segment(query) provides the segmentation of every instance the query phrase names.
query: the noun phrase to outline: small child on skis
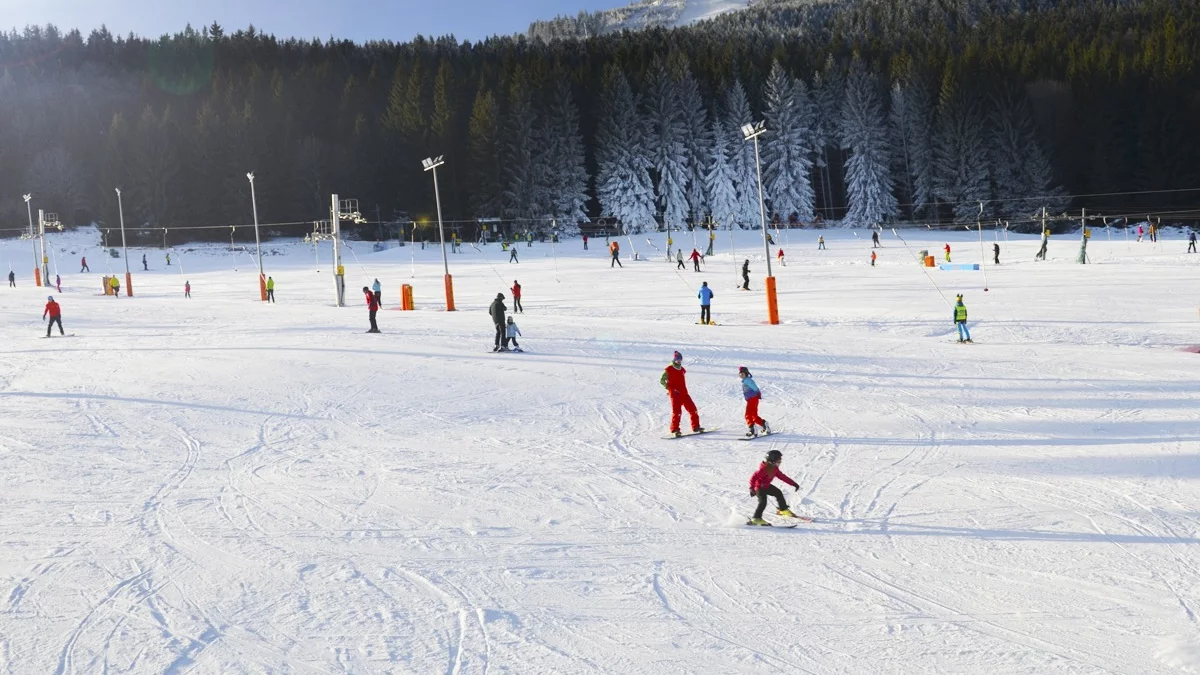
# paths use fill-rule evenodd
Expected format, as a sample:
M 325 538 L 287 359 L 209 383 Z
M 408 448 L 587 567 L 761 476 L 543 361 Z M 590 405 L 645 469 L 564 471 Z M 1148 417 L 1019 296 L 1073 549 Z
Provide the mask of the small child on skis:
M 756 437 L 758 433 L 755 426 L 761 426 L 764 435 L 769 435 L 771 431 L 766 421 L 758 415 L 758 407 L 762 397 L 761 391 L 753 379 L 751 373 L 744 365 L 738 368 L 738 374 L 742 384 L 743 395 L 746 402 L 745 417 L 748 427 L 747 437 Z
M 512 351 L 519 352 L 524 352 L 519 346 L 516 337 L 522 335 L 512 316 L 508 316 L 506 326 L 506 342 L 511 341 L 512 347 Z
M 781 490 L 772 484 L 774 479 L 778 478 L 798 491 L 799 485 L 780 470 L 779 465 L 782 460 L 782 453 L 778 450 L 770 450 L 757 470 L 751 477 L 749 486 L 752 497 L 756 497 L 758 501 L 757 507 L 753 517 L 747 524 L 761 526 L 770 526 L 771 524 L 762 518 L 769 497 L 775 497 L 777 504 L 777 515 L 784 517 L 797 517 L 789 508 Z

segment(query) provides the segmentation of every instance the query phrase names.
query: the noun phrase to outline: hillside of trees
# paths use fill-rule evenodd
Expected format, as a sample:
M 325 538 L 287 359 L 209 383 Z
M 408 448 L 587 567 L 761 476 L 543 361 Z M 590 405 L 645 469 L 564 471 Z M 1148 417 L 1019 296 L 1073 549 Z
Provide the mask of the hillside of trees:
M 823 3 L 776 0 L 688 28 L 549 40 L 507 36 L 469 44 L 447 37 L 399 44 L 282 40 L 252 28 L 229 33 L 217 24 L 156 39 L 35 27 L 0 35 L 0 187 L 0 226 L 9 237 L 26 227 L 24 193 L 34 193 L 34 207 L 57 212 L 67 224 L 117 223 L 116 186 L 122 189 L 127 226 L 170 229 L 172 239 L 229 238 L 230 228 L 252 222 L 247 171 L 255 171 L 260 220 L 277 232 L 302 233 L 327 216 L 330 193 L 358 199 L 368 220 L 433 219 L 434 194 L 420 159 L 444 154 L 440 177 L 444 215 L 453 222 L 500 216 L 526 228 L 606 217 L 635 231 L 715 219 L 719 226 L 758 226 L 754 147 L 742 140 L 741 125 L 766 119 L 761 151 L 767 206 L 773 218 L 800 223 L 975 222 L 982 201 L 986 217 L 1020 221 L 1042 206 L 1126 213 L 1190 214 L 1200 192 L 1200 104 L 1200 4 L 1173 2 L 1055 2 L 1048 0 L 857 0 Z

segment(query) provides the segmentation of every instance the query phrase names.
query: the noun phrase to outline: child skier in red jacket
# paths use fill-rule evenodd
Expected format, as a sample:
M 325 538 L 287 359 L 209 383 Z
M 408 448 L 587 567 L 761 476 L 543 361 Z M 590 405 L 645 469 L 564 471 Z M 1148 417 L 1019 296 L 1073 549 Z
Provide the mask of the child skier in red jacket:
M 686 371 L 682 366 L 682 357 L 679 351 L 674 351 L 672 363 L 666 367 L 659 383 L 666 389 L 670 397 L 672 408 L 672 415 L 670 432 L 677 437 L 682 435 L 680 430 L 681 408 L 686 409 L 689 414 L 693 433 L 700 433 L 705 430 L 700 425 L 700 420 L 697 409 L 688 392 L 685 377 Z
M 746 523 L 750 525 L 769 526 L 772 524 L 762 518 L 769 497 L 775 497 L 778 507 L 777 514 L 786 517 L 796 517 L 794 513 L 790 510 L 780 489 L 772 485 L 772 481 L 777 478 L 799 490 L 798 484 L 780 470 L 779 465 L 782 460 L 782 453 L 777 450 L 771 450 L 767 454 L 757 471 L 752 475 L 749 485 L 752 497 L 757 497 L 758 501 L 757 508 L 752 519 Z

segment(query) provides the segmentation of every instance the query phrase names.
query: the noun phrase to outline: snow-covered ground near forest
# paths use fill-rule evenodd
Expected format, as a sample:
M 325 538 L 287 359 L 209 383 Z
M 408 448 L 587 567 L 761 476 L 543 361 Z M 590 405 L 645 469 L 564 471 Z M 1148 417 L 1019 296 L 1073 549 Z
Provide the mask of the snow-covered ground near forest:
M 327 243 L 319 255 L 301 243 L 268 243 L 267 272 L 277 280 L 277 305 L 258 302 L 253 256 L 217 246 L 177 248 L 169 269 L 160 250 L 147 250 L 151 272 L 134 271 L 134 298 L 99 295 L 106 266 L 124 267 L 79 234 L 50 234 L 68 338 L 43 339 L 45 290 L 31 287 L 32 249 L 27 241 L 0 242 L 19 284 L 0 295 L 0 672 L 11 673 L 1109 673 L 1200 673 L 1200 403 L 1197 281 L 1200 263 L 1178 233 L 1141 245 L 1097 229 L 1089 265 L 1075 264 L 1078 236 L 1053 237 L 1047 262 L 1033 262 L 1037 238 L 1009 236 L 999 265 L 977 272 L 924 271 L 890 231 L 873 269 L 865 232 L 824 230 L 828 251 L 816 251 L 816 231 L 783 232 L 788 265 L 776 268 L 782 326 L 765 325 L 763 246 L 754 233 L 721 234 L 702 274 L 655 259 L 634 261 L 624 239 L 624 269 L 610 269 L 602 240 L 521 246 L 516 264 L 494 244 L 449 256 L 459 312 L 442 312 L 442 262 L 437 248 L 354 249 L 346 257 L 349 307 L 335 309 Z M 801 487 L 787 497 L 818 522 L 791 530 L 748 528 L 748 478 L 767 449 L 783 451 L 783 468 Z M 676 348 L 683 353 L 692 395 L 713 434 L 665 441 L 669 410 L 657 378 Z M 523 354 L 493 354 L 487 304 L 517 278 L 524 287 Z M 749 366 L 765 393 L 761 411 L 779 434 L 744 443 L 739 365 Z M 957 263 L 982 259 L 976 234 L 911 231 L 909 244 L 938 254 L 949 236 Z M 384 284 L 381 335 L 368 335 L 360 286 L 377 276 Z M 947 298 L 964 292 L 976 345 L 956 345 Z M 713 286 L 715 326 L 698 326 L 697 285 Z M 395 311 L 402 283 L 414 284 L 417 312 Z M 740 262 L 751 259 L 751 292 L 735 290 Z M 93 273 L 76 275 L 79 254 L 87 254 Z M 641 236 L 631 241 L 643 256 L 654 252 Z

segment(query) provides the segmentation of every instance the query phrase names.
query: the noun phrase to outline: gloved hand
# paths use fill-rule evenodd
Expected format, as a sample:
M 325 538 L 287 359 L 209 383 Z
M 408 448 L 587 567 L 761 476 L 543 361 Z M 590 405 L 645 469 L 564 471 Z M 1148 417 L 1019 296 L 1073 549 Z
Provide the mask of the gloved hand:
M 757 495 L 755 490 L 751 488 L 750 492 L 750 496 L 752 497 L 756 497 Z
M 799 491 L 800 487 L 801 486 L 797 485 L 794 487 L 794 491 L 797 492 Z

